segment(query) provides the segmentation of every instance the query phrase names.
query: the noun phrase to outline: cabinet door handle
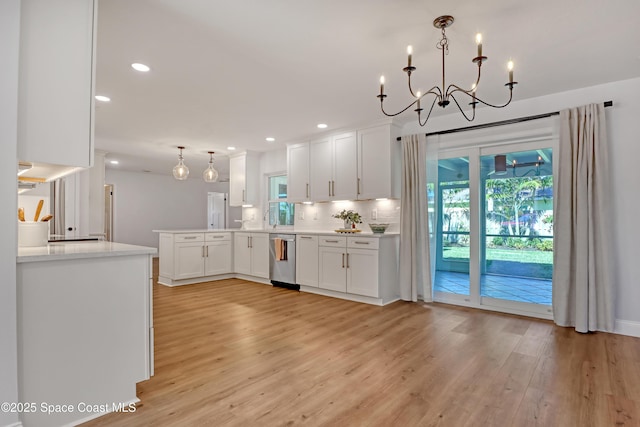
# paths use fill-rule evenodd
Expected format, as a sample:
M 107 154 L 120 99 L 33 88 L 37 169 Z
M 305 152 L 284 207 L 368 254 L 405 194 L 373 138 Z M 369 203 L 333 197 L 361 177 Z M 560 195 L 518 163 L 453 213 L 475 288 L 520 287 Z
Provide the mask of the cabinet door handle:
M 335 181 L 332 180 L 331 182 L 332 184 L 332 194 L 330 195 L 335 196 Z
M 347 252 L 346 257 L 346 268 L 350 268 L 349 265 L 349 255 Z
M 354 240 L 354 244 L 367 245 L 371 244 L 369 243 L 371 242 L 355 241 Z
M 307 198 L 311 197 L 309 195 L 309 183 L 307 183 L 306 186 L 306 196 Z
M 300 236 L 301 239 L 312 239 L 312 237 L 310 236 Z
M 342 257 L 342 268 L 345 268 L 345 255 L 343 252 Z
M 360 195 L 361 191 L 360 193 L 360 178 L 357 178 L 357 195 Z
M 246 201 L 245 196 L 245 191 L 243 188 L 242 193 L 242 201 L 244 202 Z
M 182 238 L 186 239 L 184 240 L 190 240 L 195 239 L 198 237 L 196 236 L 186 236 Z
M 252 243 L 253 243 L 252 241 L 253 237 L 251 236 L 249 237 L 250 241 L 250 246 L 248 247 L 252 248 L 253 247 Z
M 213 238 L 216 239 L 224 238 L 224 236 L 220 235 L 214 235 Z
M 206 255 L 207 259 L 209 257 L 208 248 L 210 247 L 206 246 Z
M 337 240 L 325 240 L 326 243 L 339 243 L 339 241 Z
M 250 245 L 250 238 L 248 235 L 247 240 L 247 248 L 248 248 L 252 247 Z
M 331 181 L 328 181 L 329 189 L 328 188 L 329 194 L 327 195 L 331 196 Z
M 203 257 L 204 259 L 205 255 L 205 247 L 203 247 L 205 246 L 201 247 L 201 257 Z

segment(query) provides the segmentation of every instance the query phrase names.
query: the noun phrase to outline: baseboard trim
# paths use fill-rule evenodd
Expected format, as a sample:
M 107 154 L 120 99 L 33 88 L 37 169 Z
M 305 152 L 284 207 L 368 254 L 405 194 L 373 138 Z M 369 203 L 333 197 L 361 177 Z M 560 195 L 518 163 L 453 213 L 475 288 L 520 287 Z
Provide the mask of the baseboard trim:
M 640 337 L 640 322 L 631 321 L 616 319 L 614 329 L 614 333 L 630 336 L 636 337 Z

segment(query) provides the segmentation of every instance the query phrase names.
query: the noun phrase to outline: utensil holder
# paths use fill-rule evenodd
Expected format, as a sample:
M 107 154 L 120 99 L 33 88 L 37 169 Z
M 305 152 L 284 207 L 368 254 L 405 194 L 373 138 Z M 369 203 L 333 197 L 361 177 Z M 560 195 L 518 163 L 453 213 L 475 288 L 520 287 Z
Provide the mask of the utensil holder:
M 48 244 L 49 234 L 49 222 L 18 222 L 18 246 L 27 247 L 45 246 Z

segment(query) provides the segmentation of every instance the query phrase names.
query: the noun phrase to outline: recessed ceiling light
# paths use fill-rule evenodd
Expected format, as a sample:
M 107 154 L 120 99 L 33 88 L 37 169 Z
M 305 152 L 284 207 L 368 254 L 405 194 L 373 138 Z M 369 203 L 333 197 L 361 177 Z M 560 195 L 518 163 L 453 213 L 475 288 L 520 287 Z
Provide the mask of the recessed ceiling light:
M 324 129 L 328 127 L 328 125 L 323 123 L 321 123 L 317 125 L 317 128 L 322 129 Z
M 236 147 L 230 146 L 228 146 L 227 149 L 231 151 L 236 150 Z
M 102 95 L 96 95 L 95 98 L 98 101 L 105 102 L 109 102 L 111 99 L 109 97 Z
M 119 164 L 119 161 L 115 160 L 111 160 L 110 163 L 115 165 Z
M 275 140 L 275 138 L 271 137 L 267 137 L 266 140 L 268 142 L 274 142 Z
M 150 71 L 150 67 L 144 64 L 138 63 L 134 63 L 130 65 L 132 66 L 131 67 L 138 71 L 142 72 L 146 72 Z

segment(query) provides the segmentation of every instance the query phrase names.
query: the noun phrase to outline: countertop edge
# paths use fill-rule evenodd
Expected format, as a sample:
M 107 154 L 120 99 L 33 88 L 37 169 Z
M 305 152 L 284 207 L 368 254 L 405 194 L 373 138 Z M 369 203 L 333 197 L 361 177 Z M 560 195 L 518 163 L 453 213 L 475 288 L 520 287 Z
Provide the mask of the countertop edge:
M 339 233 L 334 231 L 322 230 L 312 230 L 270 229 L 181 229 L 174 229 L 172 230 L 152 230 L 152 232 L 159 233 L 173 234 L 192 233 L 215 233 L 232 232 L 255 233 L 291 234 L 317 235 L 332 236 L 361 237 L 372 237 L 377 238 L 399 236 L 400 232 L 373 233 L 369 231 L 364 231 L 356 233 Z
M 123 256 L 152 255 L 158 253 L 157 249 L 152 247 L 140 246 L 111 242 L 84 242 L 72 243 L 68 242 L 66 243 L 51 243 L 46 246 L 38 247 L 19 247 L 16 259 L 16 264 L 34 262 L 67 260 L 114 257 Z

